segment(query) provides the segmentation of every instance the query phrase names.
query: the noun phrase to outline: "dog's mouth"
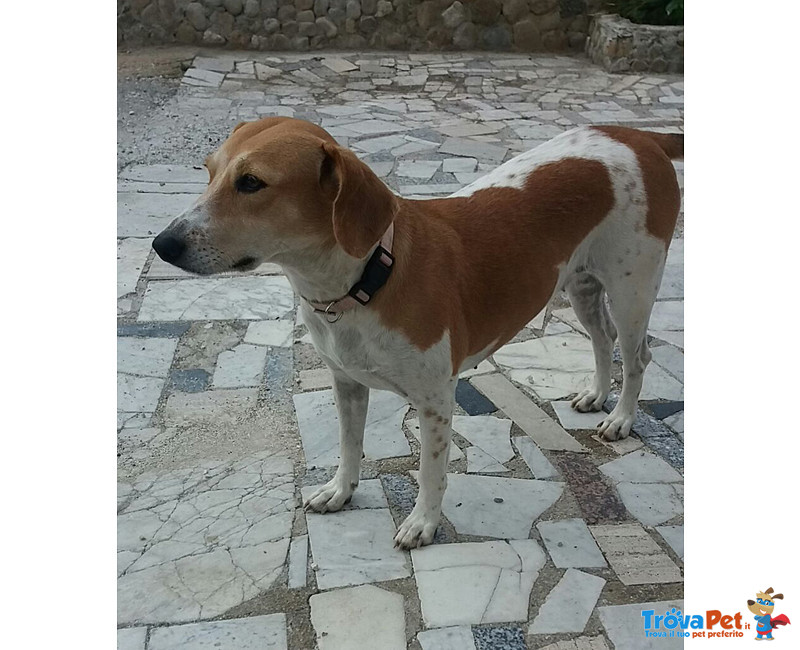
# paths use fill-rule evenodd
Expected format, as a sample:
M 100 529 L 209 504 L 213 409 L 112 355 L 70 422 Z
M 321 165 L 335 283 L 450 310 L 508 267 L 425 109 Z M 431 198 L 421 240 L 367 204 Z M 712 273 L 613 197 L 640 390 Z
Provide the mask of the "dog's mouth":
M 247 256 L 242 258 L 233 264 L 232 263 L 231 269 L 237 271 L 247 271 L 255 269 L 259 264 L 259 262 L 257 258 L 251 256 Z

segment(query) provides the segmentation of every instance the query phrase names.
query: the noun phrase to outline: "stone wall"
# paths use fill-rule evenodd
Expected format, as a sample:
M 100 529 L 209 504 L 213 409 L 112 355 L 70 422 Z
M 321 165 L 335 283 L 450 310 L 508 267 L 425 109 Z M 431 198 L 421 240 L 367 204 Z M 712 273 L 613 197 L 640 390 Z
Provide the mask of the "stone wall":
M 599 15 L 592 18 L 589 37 L 586 43 L 586 52 L 593 62 L 602 65 L 610 72 L 683 72 L 684 60 L 684 26 L 657 26 L 636 24 L 618 15 Z
M 176 43 L 213 45 L 264 50 L 363 49 L 449 50 L 552 51 L 583 50 L 588 31 L 590 14 L 599 10 L 605 0 L 198 0 L 118 0 L 118 43 L 130 45 Z

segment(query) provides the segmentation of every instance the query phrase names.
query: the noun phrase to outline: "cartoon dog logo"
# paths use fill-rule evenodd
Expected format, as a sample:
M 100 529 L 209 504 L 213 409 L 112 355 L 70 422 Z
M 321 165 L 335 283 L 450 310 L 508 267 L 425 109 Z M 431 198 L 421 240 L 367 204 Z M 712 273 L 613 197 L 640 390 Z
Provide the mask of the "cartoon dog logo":
M 773 589 L 769 588 L 764 592 L 757 592 L 757 601 L 749 600 L 747 602 L 749 611 L 753 613 L 757 622 L 757 635 L 756 640 L 773 640 L 772 631 L 779 626 L 791 623 L 786 615 L 781 615 L 777 617 L 772 617 L 771 615 L 774 609 L 774 601 L 785 597 L 780 593 L 772 595 Z

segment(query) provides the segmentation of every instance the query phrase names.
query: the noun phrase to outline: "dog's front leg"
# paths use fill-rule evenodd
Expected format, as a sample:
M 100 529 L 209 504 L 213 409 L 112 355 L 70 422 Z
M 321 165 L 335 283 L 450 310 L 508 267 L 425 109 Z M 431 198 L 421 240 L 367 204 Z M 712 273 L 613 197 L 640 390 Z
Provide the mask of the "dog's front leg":
M 446 475 L 451 437 L 452 416 L 455 402 L 455 381 L 451 381 L 439 397 L 426 399 L 421 404 L 415 404 L 419 414 L 421 447 L 420 469 L 418 475 L 419 493 L 413 510 L 400 526 L 395 538 L 395 545 L 405 549 L 415 548 L 431 543 L 440 519 L 442 502 L 447 483 Z
M 359 482 L 359 473 L 363 450 L 363 441 L 369 397 L 369 388 L 353 381 L 344 375 L 334 373 L 333 387 L 335 400 L 339 417 L 340 463 L 333 479 L 314 492 L 304 504 L 305 508 L 321 513 L 340 510 L 350 499 Z

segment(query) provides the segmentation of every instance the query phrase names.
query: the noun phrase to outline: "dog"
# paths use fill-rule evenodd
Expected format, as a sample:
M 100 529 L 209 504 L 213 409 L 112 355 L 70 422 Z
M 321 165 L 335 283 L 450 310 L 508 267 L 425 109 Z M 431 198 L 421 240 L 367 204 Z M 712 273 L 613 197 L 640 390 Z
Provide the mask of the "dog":
M 318 353 L 331 370 L 340 428 L 340 463 L 334 478 L 305 501 L 306 508 L 322 513 L 341 509 L 358 486 L 369 388 L 393 391 L 409 400 L 419 413 L 421 433 L 419 493 L 413 510 L 398 529 L 394 544 L 406 550 L 430 543 L 440 520 L 458 373 L 473 367 L 505 344 L 547 305 L 554 293 L 565 289 L 577 316 L 591 337 L 596 367 L 593 381 L 571 401 L 577 411 L 600 411 L 610 391 L 613 343 L 619 340 L 623 364 L 623 385 L 618 403 L 598 428 L 607 440 L 627 437 L 633 423 L 644 372 L 650 358 L 646 330 L 680 207 L 681 195 L 671 160 L 683 157 L 683 134 L 660 134 L 619 127 L 578 127 L 516 157 L 446 199 L 410 200 L 395 195 L 357 156 L 316 125 L 297 119 L 273 117 L 237 125 L 228 139 L 205 162 L 211 178 L 203 196 L 156 237 L 152 245 L 162 260 L 199 275 L 254 269 L 263 262 L 279 263 L 300 300 L 300 308 Z
M 747 600 L 748 610 L 755 615 L 755 619 L 757 622 L 757 633 L 756 640 L 773 640 L 772 631 L 782 625 L 790 624 L 791 622 L 786 615 L 781 615 L 777 617 L 772 617 L 775 605 L 775 600 L 782 600 L 785 596 L 781 593 L 773 594 L 774 589 L 770 587 L 764 592 L 757 592 L 757 601 L 751 600 Z

